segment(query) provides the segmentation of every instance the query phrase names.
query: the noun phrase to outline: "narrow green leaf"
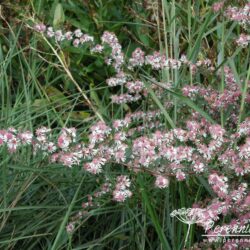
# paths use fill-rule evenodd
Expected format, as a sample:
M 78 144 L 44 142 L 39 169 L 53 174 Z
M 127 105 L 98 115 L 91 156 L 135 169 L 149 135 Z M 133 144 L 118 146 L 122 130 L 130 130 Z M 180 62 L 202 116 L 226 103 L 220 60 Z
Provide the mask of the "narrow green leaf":
M 172 128 L 175 128 L 175 125 L 173 121 L 164 107 L 161 103 L 157 96 L 156 96 L 154 92 L 150 86 L 147 82 L 144 82 L 145 85 L 152 98 L 160 109 L 164 115 L 168 122 Z
M 212 197 L 215 197 L 215 195 L 208 183 L 207 180 L 206 180 L 201 176 L 197 176 L 197 178 L 202 185 L 208 192 Z
M 148 211 L 150 217 L 155 227 L 157 233 L 162 244 L 163 249 L 168 250 L 172 249 L 168 241 L 160 224 L 158 218 L 154 209 L 152 205 L 151 207 L 151 203 L 148 196 L 146 189 L 145 189 L 142 177 L 142 175 L 141 174 L 138 178 L 139 184 L 141 188 L 141 191 L 142 197 Z
M 53 26 L 56 27 L 57 27 L 64 23 L 65 19 L 64 11 L 62 5 L 63 4 L 58 3 L 55 9 L 53 22 Z
M 199 113 L 210 122 L 212 123 L 216 123 L 209 114 L 208 114 L 198 106 L 190 99 L 189 98 L 177 93 L 172 90 L 166 88 L 165 85 L 157 82 L 155 82 L 150 78 L 144 75 L 143 76 L 143 77 L 155 84 L 165 89 L 169 93 L 173 96 L 178 98 L 179 100 L 187 105 Z M 158 98 L 156 97 L 154 93 L 153 94 L 152 98 L 153 97 L 157 104 L 164 113 L 165 117 L 168 119 L 167 117 L 169 116 L 160 102 Z M 146 83 L 146 87 L 150 85 Z M 154 91 L 151 90 L 151 92 L 149 91 L 150 93 Z M 171 121 L 170 121 L 169 122 L 171 125 Z M 170 119 L 171 120 L 171 118 L 169 117 Z
M 74 205 L 77 198 L 79 192 L 81 188 L 84 178 L 85 177 L 83 177 L 78 187 L 72 200 L 67 212 L 66 213 L 61 224 L 58 232 L 54 242 L 51 249 L 54 250 L 58 249 L 58 244 L 62 235 L 65 231 L 65 227 L 69 217 Z

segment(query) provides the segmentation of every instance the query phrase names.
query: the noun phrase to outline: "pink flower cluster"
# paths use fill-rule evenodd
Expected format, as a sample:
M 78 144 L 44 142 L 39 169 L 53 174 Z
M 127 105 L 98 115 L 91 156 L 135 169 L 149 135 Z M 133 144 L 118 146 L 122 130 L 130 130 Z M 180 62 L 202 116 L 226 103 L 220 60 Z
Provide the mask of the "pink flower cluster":
M 116 180 L 115 190 L 113 192 L 113 199 L 118 202 L 124 202 L 126 199 L 131 197 L 132 196 L 132 192 L 129 189 L 131 183 L 127 176 L 121 175 L 122 176 L 118 176 Z
M 250 118 L 248 118 L 250 117 L 246 118 L 246 120 L 241 123 L 238 130 L 237 136 L 250 136 Z
M 215 3 L 212 5 L 212 10 L 215 12 L 219 12 L 224 6 L 224 1 L 220 1 Z
M 107 84 L 111 87 L 124 85 L 127 81 L 128 77 L 129 76 L 124 73 L 125 72 L 119 71 L 121 72 L 117 73 L 115 77 L 108 78 L 106 81 Z
M 229 187 L 227 183 L 228 181 L 227 177 L 223 176 L 218 176 L 218 174 L 211 174 L 208 179 L 209 184 L 211 185 L 214 192 L 221 198 L 225 198 L 228 194 L 228 187 Z
M 9 151 L 10 152 L 12 153 L 16 151 L 19 146 L 24 145 L 30 145 L 32 142 L 33 135 L 30 131 L 20 132 L 22 133 L 17 133 L 17 130 L 13 128 L 10 128 L 6 130 L 0 130 L 0 146 L 6 144 Z
M 139 95 L 123 94 L 119 95 L 112 95 L 112 97 L 111 98 L 113 103 L 119 104 L 128 103 L 135 102 L 141 99 L 141 96 Z
M 83 168 L 87 171 L 93 174 L 101 174 L 105 165 L 110 164 L 122 164 L 136 172 L 141 170 L 146 171 L 155 176 L 170 176 L 174 175 L 179 180 L 183 180 L 190 174 L 194 173 L 199 174 L 211 171 L 216 162 L 227 171 L 243 176 L 249 173 L 250 169 L 250 146 L 249 127 L 247 127 L 249 120 L 244 121 L 239 128 L 239 132 L 231 135 L 227 132 L 219 125 L 214 125 L 209 123 L 204 119 L 187 121 L 186 129 L 178 128 L 168 131 L 160 130 L 153 132 L 148 136 L 132 135 L 130 140 L 127 139 L 129 135 L 128 132 L 133 124 L 130 120 L 139 117 L 140 113 L 135 114 L 137 115 L 130 114 L 123 120 L 117 120 L 113 121 L 113 125 L 109 126 L 103 122 L 99 122 L 90 127 L 89 144 L 85 144 L 77 142 L 77 134 L 75 128 L 63 128 L 56 141 L 55 140 L 50 129 L 44 128 L 37 129 L 36 136 L 32 135 L 29 131 L 25 132 L 21 132 L 10 129 L 0 131 L 0 142 L 2 146 L 7 145 L 8 150 L 12 152 L 16 151 L 19 147 L 29 144 L 33 146 L 34 153 L 41 151 L 44 155 L 49 157 L 52 162 L 57 162 L 69 167 L 83 164 Z M 237 147 L 232 143 L 231 138 L 234 138 L 234 142 Z M 132 153 L 127 154 L 128 150 Z
M 134 94 L 141 92 L 143 90 L 144 86 L 143 82 L 142 82 L 138 80 L 134 81 L 130 81 L 126 83 L 126 88 L 127 88 L 129 93 L 136 93 Z
M 46 27 L 44 24 L 40 23 L 41 24 L 36 24 L 34 27 L 35 30 L 46 35 L 50 38 L 56 38 L 54 39 L 58 42 L 61 42 L 65 40 L 69 41 L 73 41 L 73 45 L 76 47 L 85 43 L 91 42 L 92 43 L 94 42 L 94 38 L 93 37 L 88 35 L 89 34 L 83 34 L 81 30 L 80 29 L 76 29 L 74 32 L 68 31 L 64 33 L 63 32 L 62 30 L 56 30 L 54 31 L 53 27 Z
M 239 46 L 246 47 L 247 47 L 250 42 L 250 35 L 245 34 L 241 34 L 240 36 L 236 41 L 236 42 Z
M 117 72 L 119 72 L 124 62 L 124 54 L 123 54 L 121 45 L 119 43 L 118 39 L 115 34 L 107 31 L 105 31 L 101 38 L 103 44 L 108 44 L 111 49 L 111 53 L 110 58 L 107 58 L 107 60 L 110 64 L 113 60 L 113 66 Z
M 133 51 L 132 56 L 129 60 L 129 66 L 132 67 L 138 67 L 138 66 L 140 67 L 144 65 L 145 61 L 145 52 L 140 49 L 141 48 L 137 48 Z
M 228 67 L 224 67 L 225 87 L 222 93 L 220 90 L 209 87 L 205 87 L 201 85 L 187 85 L 182 88 L 183 95 L 188 97 L 193 100 L 198 100 L 202 98 L 206 101 L 210 108 L 208 111 L 216 115 L 221 108 L 226 109 L 230 107 L 234 111 L 231 117 L 234 118 L 233 114 L 237 115 L 239 108 L 241 97 L 241 87 L 236 81 L 230 68 Z M 246 102 L 249 103 L 250 101 L 250 95 L 249 90 L 247 93 Z M 250 81 L 249 84 L 250 86 Z
M 90 53 L 96 53 L 103 54 L 106 46 L 111 47 L 111 53 L 106 57 L 105 61 L 107 65 L 112 65 L 116 72 L 118 73 L 124 69 L 133 70 L 134 67 L 140 67 L 150 65 L 152 69 L 159 70 L 166 68 L 179 69 L 181 65 L 187 65 L 192 71 L 194 73 L 198 67 L 205 67 L 212 72 L 215 68 L 211 66 L 211 61 L 208 59 L 203 60 L 199 60 L 197 63 L 193 63 L 187 59 L 185 55 L 184 55 L 179 59 L 166 58 L 166 56 L 159 52 L 155 52 L 151 55 L 145 55 L 145 52 L 141 48 L 137 48 L 132 52 L 132 56 L 128 60 L 128 65 L 125 64 L 124 54 L 122 51 L 122 47 L 119 42 L 115 34 L 111 32 L 105 31 L 101 37 L 102 44 L 94 44 L 94 37 L 84 33 L 79 29 L 75 30 L 74 32 L 68 31 L 64 33 L 62 30 L 58 30 L 54 31 L 52 27 L 46 27 L 44 24 L 40 23 L 34 25 L 34 28 L 37 32 L 45 34 L 48 38 L 54 38 L 56 42 L 61 42 L 65 40 L 69 41 L 73 41 L 73 46 L 78 47 L 81 45 L 86 44 L 90 45 Z
M 194 74 L 198 67 L 199 68 L 206 68 L 210 71 L 214 71 L 214 67 L 212 66 L 211 65 L 211 60 L 207 59 L 201 60 L 199 60 L 195 63 L 190 62 L 185 55 L 182 55 L 180 59 L 176 59 L 168 58 L 164 55 L 158 51 L 155 52 L 151 55 L 145 55 L 145 51 L 144 53 L 140 48 L 138 48 L 132 53 L 132 57 L 129 60 L 129 69 L 133 69 L 135 67 L 141 67 L 145 65 L 150 65 L 152 69 L 157 70 L 168 69 L 166 68 L 174 69 L 178 69 L 182 66 L 185 65 L 189 67 Z
M 243 28 L 247 30 L 249 28 L 250 22 L 250 3 L 248 3 L 243 7 L 241 8 L 237 7 L 233 7 L 229 6 L 226 10 L 225 15 L 229 20 L 234 21 L 240 24 Z M 237 45 L 238 45 L 242 47 L 247 47 L 250 42 L 250 36 L 247 34 L 242 33 L 240 36 L 236 41 Z
M 242 25 L 249 25 L 250 23 L 250 3 L 249 3 L 244 6 L 245 7 L 240 8 L 236 7 L 231 7 L 231 6 L 226 9 L 226 17 L 233 21 L 235 21 L 241 24 Z
M 167 59 L 165 55 L 163 55 L 159 52 L 154 52 L 153 55 L 149 55 L 145 57 L 145 61 L 146 65 L 150 65 L 152 68 L 157 70 L 165 68 L 169 68 L 178 69 L 181 65 L 181 61 L 179 60 L 171 59 Z

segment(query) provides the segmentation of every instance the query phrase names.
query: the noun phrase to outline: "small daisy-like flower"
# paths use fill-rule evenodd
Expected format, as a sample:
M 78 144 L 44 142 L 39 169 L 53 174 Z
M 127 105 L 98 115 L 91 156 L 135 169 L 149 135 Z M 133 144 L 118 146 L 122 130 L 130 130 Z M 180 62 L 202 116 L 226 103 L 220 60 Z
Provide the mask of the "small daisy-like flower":
M 163 188 L 165 188 L 169 186 L 169 179 L 163 176 L 157 176 L 155 182 L 155 186 L 162 189 Z

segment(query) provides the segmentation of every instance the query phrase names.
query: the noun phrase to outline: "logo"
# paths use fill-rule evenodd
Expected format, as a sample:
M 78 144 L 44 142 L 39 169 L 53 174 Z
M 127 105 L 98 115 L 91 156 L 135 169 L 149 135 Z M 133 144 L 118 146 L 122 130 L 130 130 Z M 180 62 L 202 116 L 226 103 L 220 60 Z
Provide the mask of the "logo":
M 223 243 L 228 242 L 250 242 L 250 225 L 243 225 L 238 221 L 236 219 L 234 224 L 219 226 L 221 225 L 217 225 L 214 229 L 214 221 L 211 219 L 204 218 L 203 214 L 204 210 L 200 208 L 182 208 L 174 211 L 170 215 L 171 217 L 175 217 L 183 223 L 188 225 L 188 230 L 185 239 L 184 247 L 185 247 L 189 236 L 191 225 L 196 224 L 200 224 L 205 228 L 205 232 L 210 232 L 207 234 L 203 234 L 202 237 L 206 237 L 208 242 L 215 242 L 222 241 L 222 239 L 218 239 L 223 237 Z M 233 236 L 242 239 L 232 239 Z M 225 239 L 227 238 L 232 238 L 230 239 Z

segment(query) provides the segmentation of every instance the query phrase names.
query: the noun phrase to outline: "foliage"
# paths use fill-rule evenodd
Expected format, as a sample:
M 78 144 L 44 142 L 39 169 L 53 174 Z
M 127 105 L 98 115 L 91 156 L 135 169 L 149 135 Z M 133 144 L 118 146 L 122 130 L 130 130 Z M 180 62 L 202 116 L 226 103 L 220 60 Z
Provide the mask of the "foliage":
M 244 1 L 228 1 L 216 3 L 212 1 L 141 1 L 115 0 L 77 1 L 65 0 L 59 1 L 40 0 L 36 1 L 5 1 L 1 6 L 1 45 L 0 49 L 1 81 L 0 91 L 1 109 L 0 123 L 1 195 L 0 249 L 169 249 L 223 247 L 223 242 L 203 243 L 202 233 L 215 223 L 219 225 L 247 224 L 249 220 L 249 145 L 249 109 L 250 97 L 248 88 L 250 75 L 249 62 L 249 4 Z M 249 246 L 226 243 L 224 249 L 235 249 Z M 171 216 L 184 216 L 192 221 L 187 225 Z M 192 208 L 184 211 L 179 208 Z

